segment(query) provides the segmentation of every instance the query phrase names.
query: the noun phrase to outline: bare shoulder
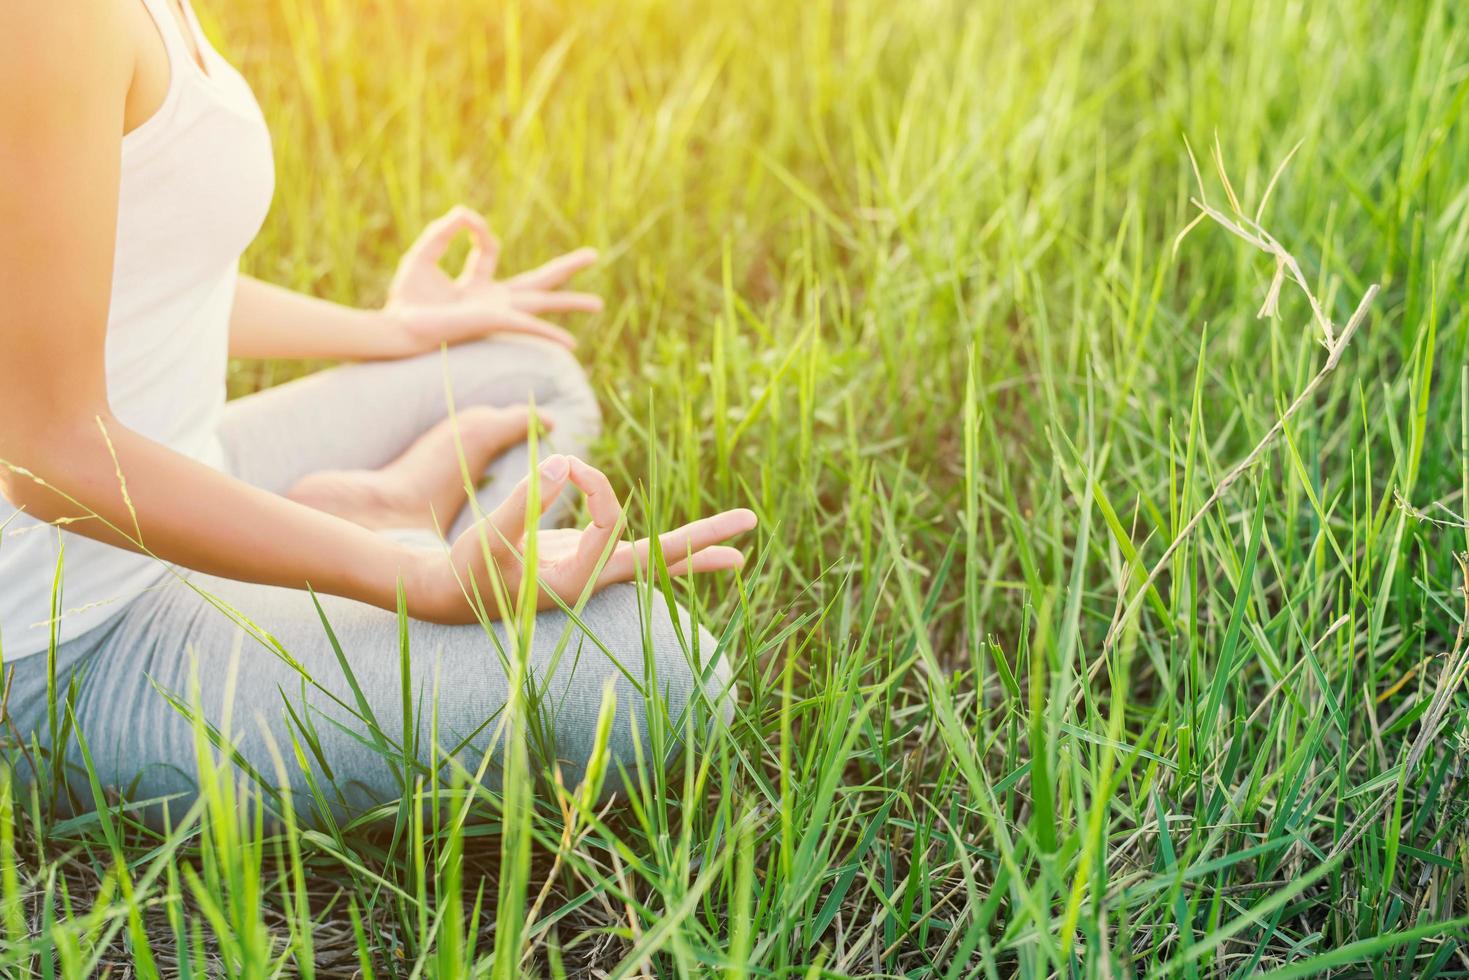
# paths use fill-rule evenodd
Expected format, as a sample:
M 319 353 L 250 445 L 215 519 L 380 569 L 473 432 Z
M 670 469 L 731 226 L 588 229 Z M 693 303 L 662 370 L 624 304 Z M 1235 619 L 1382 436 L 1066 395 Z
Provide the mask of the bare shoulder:
M 119 107 L 126 96 L 135 51 L 123 17 L 123 0 L 6 0 L 0 3 L 0 113 L 30 115 L 40 106 L 58 109 L 77 104 L 116 99 Z

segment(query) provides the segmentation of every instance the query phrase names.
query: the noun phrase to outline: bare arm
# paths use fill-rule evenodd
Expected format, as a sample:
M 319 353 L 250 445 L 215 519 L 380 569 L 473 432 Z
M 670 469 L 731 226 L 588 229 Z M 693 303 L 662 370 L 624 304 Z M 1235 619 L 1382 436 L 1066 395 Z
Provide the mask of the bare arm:
M 422 352 L 401 327 L 379 311 L 364 311 L 300 294 L 248 277 L 241 277 L 231 318 L 230 353 L 232 357 L 300 359 L 370 360 L 398 358 Z
M 104 348 L 116 227 L 124 105 L 132 71 L 132 53 L 119 43 L 114 3 L 84 0 L 65 4 L 0 4 L 0 131 L 6 135 L 0 162 L 0 391 L 0 482 L 0 493 L 33 516 L 116 546 L 148 551 L 169 562 L 242 580 L 300 588 L 306 586 L 392 608 L 399 576 L 415 576 L 425 557 L 344 522 L 243 484 L 126 429 L 111 413 L 106 394 Z

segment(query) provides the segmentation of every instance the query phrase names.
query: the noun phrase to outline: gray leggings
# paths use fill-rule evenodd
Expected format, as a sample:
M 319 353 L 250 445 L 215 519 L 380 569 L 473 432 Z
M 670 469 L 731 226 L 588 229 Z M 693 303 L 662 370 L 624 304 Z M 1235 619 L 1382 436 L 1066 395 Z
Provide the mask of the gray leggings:
M 197 795 L 194 713 L 229 737 L 241 765 L 308 819 L 322 816 L 312 783 L 337 821 L 394 800 L 435 767 L 447 783 L 446 752 L 473 773 L 490 749 L 482 784 L 496 790 L 505 739 L 524 739 L 534 767 L 544 774 L 557 766 L 567 787 L 576 786 L 593 751 L 604 689 L 610 681 L 617 698 L 605 795 L 622 787 L 617 771 L 664 762 L 684 731 L 730 713 L 730 671 L 716 639 L 655 590 L 633 585 L 610 588 L 591 598 L 575 622 L 559 610 L 538 615 L 527 652 L 529 721 L 513 731 L 500 731 L 501 711 L 510 700 L 510 638 L 502 625 L 450 627 L 408 620 L 406 684 L 396 614 L 352 601 L 309 593 L 192 574 L 170 577 L 103 626 L 57 649 L 57 688 L 77 682 L 71 708 L 102 785 L 136 801 L 156 801 L 140 811 L 149 824 L 178 819 Z M 583 453 L 600 425 L 597 404 L 579 365 L 560 348 L 531 339 L 504 339 L 456 347 L 447 354 L 336 368 L 232 402 L 221 430 L 233 475 L 278 494 L 316 470 L 381 468 L 447 415 L 446 376 L 457 408 L 533 401 L 557 421 L 548 449 Z M 46 653 L 15 663 L 9 702 L 11 734 L 49 750 Z M 478 500 L 483 512 L 494 508 L 528 470 L 524 445 L 494 462 Z M 65 739 L 70 788 L 58 802 L 63 812 L 91 808 L 78 739 Z M 443 547 L 431 532 L 386 532 L 431 547 Z M 23 781 L 33 778 L 34 751 L 14 762 Z M 405 736 L 416 747 L 417 765 L 403 766 Z M 272 745 L 286 763 L 286 784 L 279 783 Z

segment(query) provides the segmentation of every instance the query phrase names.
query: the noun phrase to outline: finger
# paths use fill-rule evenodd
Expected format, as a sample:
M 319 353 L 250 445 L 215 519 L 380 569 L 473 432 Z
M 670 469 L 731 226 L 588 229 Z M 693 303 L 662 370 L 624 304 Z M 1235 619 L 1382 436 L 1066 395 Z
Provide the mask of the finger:
M 600 313 L 605 306 L 601 297 L 589 293 L 552 291 L 525 290 L 512 292 L 512 300 L 518 310 L 533 314 L 582 312 L 587 313 Z
M 595 263 L 598 257 L 597 250 L 590 248 L 582 248 L 551 260 L 535 269 L 522 273 L 507 280 L 507 284 L 520 289 L 550 290 L 557 289 L 579 272 Z
M 571 457 L 571 480 L 585 495 L 588 512 L 592 521 L 583 534 L 578 545 L 576 560 L 579 569 L 589 574 L 609 551 L 612 542 L 622 533 L 624 513 L 622 506 L 605 474 L 576 457 Z
M 714 546 L 667 565 L 670 578 L 675 578 L 692 574 L 702 574 L 734 570 L 744 567 L 746 560 L 744 553 L 736 548 L 724 546 Z M 635 581 L 639 573 L 638 563 L 634 553 L 637 545 L 625 543 L 619 545 L 612 560 L 608 562 L 599 578 L 599 587 Z
M 413 263 L 439 263 L 457 236 L 471 227 L 471 223 L 476 215 L 467 208 L 459 205 L 429 224 L 407 251 L 404 259 Z
M 525 538 L 531 488 L 531 477 L 527 476 L 515 488 L 503 503 L 489 515 L 488 520 L 501 539 L 500 547 L 517 545 Z M 570 459 L 556 453 L 543 460 L 534 475 L 539 479 L 540 508 L 542 515 L 559 496 L 566 485 L 570 472 Z
M 486 281 L 493 281 L 501 253 L 501 243 L 491 230 L 487 220 L 479 213 L 466 209 L 464 214 L 465 226 L 472 238 L 472 247 L 459 278 L 462 284 L 478 279 Z
M 673 566 L 721 543 L 753 529 L 758 522 L 754 513 L 745 509 L 737 509 L 699 520 L 659 536 L 659 546 L 666 562 Z M 615 569 L 609 568 L 620 576 L 633 577 L 648 564 L 651 551 L 651 539 L 644 538 L 635 543 L 631 548 L 614 556 Z
M 571 351 L 579 345 L 574 335 L 553 323 L 522 311 L 500 307 L 463 307 L 432 311 L 433 321 L 450 344 L 483 338 L 489 333 L 504 332 L 525 334 L 545 339 Z
M 708 548 L 680 561 L 669 565 L 668 570 L 670 577 L 677 577 L 690 574 L 700 574 L 734 570 L 744 567 L 746 560 L 745 554 L 736 548 L 723 546 L 717 546 Z
M 578 345 L 576 337 L 566 330 L 550 322 L 533 315 L 514 310 L 505 310 L 500 318 L 500 330 L 539 337 L 553 342 L 569 350 L 575 350 Z

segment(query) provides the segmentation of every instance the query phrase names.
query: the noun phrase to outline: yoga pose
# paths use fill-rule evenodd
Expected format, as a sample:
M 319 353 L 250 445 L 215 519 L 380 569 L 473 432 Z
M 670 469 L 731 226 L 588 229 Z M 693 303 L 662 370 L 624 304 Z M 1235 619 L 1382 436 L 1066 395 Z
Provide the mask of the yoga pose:
M 430 226 L 403 258 L 384 310 L 357 312 L 238 276 L 239 258 L 264 221 L 275 185 L 269 133 L 247 83 L 209 46 L 186 0 L 84 0 L 0 7 L 0 584 L 0 654 L 10 675 L 6 722 L 19 768 L 76 767 L 82 743 L 101 782 L 137 800 L 189 801 L 196 774 L 193 711 L 229 734 L 247 768 L 269 776 L 305 725 L 320 748 L 311 765 L 339 788 L 330 805 L 350 814 L 400 794 L 404 783 L 373 745 L 376 737 L 459 748 L 473 771 L 511 694 L 512 600 L 523 594 L 540 609 L 524 654 L 536 717 L 520 737 L 571 786 L 592 749 L 604 687 L 613 683 L 618 707 L 610 745 L 615 761 L 632 768 L 657 709 L 681 726 L 728 712 L 729 669 L 715 639 L 637 580 L 651 544 L 623 541 L 623 511 L 606 477 L 583 460 L 600 415 L 567 333 L 543 316 L 600 310 L 599 299 L 563 287 L 596 256 L 583 249 L 511 278 L 496 278 L 500 246 L 481 217 L 461 207 Z M 738 568 L 743 555 L 723 543 L 755 526 L 751 512 L 735 509 L 662 535 L 660 544 L 672 575 Z M 227 404 L 225 373 L 230 355 L 353 362 Z M 400 598 L 406 609 L 417 731 L 405 731 L 398 617 Z M 474 246 L 460 277 L 448 277 L 439 262 L 460 235 Z M 557 530 L 580 491 L 592 521 L 584 530 Z M 309 774 L 293 761 L 283 791 L 303 797 Z M 526 569 L 524 547 L 539 518 L 535 568 Z M 545 447 L 531 472 L 531 425 Z M 51 746 L 73 719 L 81 737 Z M 53 712 L 47 689 L 70 701 Z

